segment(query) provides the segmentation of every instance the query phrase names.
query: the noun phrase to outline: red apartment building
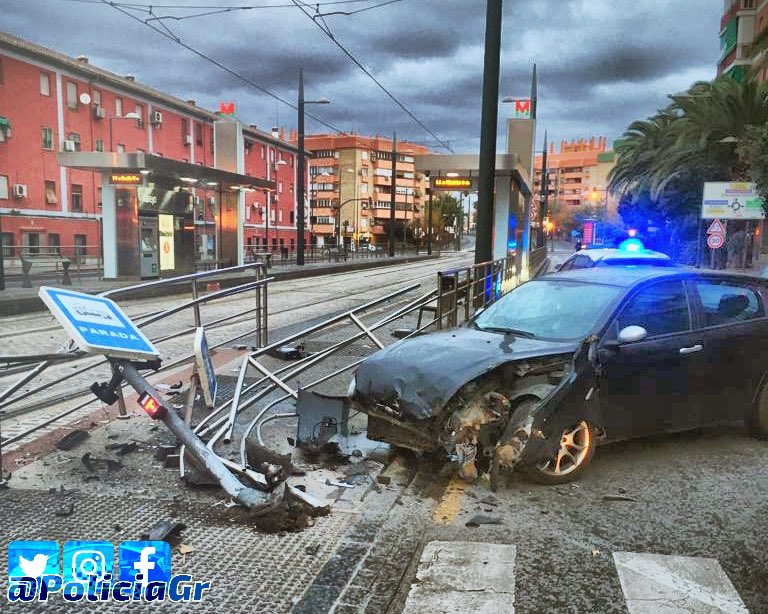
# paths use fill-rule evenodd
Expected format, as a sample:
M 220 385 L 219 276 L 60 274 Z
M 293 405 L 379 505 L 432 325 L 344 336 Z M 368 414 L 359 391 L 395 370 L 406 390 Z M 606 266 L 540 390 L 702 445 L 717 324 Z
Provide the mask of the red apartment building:
M 86 57 L 73 58 L 0 31 L 0 209 L 4 255 L 9 258 L 19 254 L 19 247 L 33 253 L 49 251 L 97 257 L 101 249 L 101 178 L 98 173 L 61 166 L 57 161 L 58 152 L 140 152 L 207 167 L 215 166 L 214 122 L 222 119 L 220 115 L 137 82 L 132 75 L 119 75 L 91 65 Z M 246 192 L 243 237 L 246 245 L 270 246 L 293 245 L 296 238 L 295 215 L 296 149 L 273 133 L 265 133 L 252 126 L 242 126 L 244 174 L 275 182 L 275 191 L 254 190 Z M 184 188 L 194 195 L 195 255 L 198 260 L 212 259 L 213 253 L 205 230 L 214 223 L 216 202 L 199 188 Z

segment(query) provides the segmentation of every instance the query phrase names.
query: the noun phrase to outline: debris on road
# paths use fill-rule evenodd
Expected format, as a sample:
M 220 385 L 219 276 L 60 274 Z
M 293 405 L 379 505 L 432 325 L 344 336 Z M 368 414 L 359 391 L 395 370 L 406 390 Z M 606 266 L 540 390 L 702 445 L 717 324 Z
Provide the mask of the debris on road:
M 54 511 L 54 515 L 58 517 L 69 517 L 74 511 L 76 505 L 72 502 L 71 502 L 59 508 Z
M 607 501 L 615 501 L 634 502 L 638 502 L 638 499 L 630 496 L 624 495 L 618 495 L 608 494 L 602 496 L 602 500 Z
M 138 449 L 138 444 L 132 441 L 131 442 L 117 443 L 107 444 L 104 449 L 116 452 L 117 455 L 122 456 L 130 453 Z
M 181 533 L 186 527 L 186 525 L 179 521 L 174 519 L 162 520 L 154 524 L 146 534 L 142 535 L 142 538 L 145 538 L 150 541 L 169 541 L 169 539 L 179 538 Z
M 122 468 L 122 462 L 112 459 L 104 459 L 95 457 L 89 452 L 87 452 L 81 456 L 81 462 L 87 469 L 90 475 L 88 477 L 97 475 L 97 465 L 103 464 L 108 472 L 110 472 Z
M 496 517 L 492 517 L 481 515 L 475 515 L 464 525 L 467 527 L 474 528 L 478 527 L 482 525 L 500 525 L 504 523 L 500 518 Z
M 67 451 L 71 450 L 88 438 L 90 434 L 85 430 L 81 429 L 77 429 L 72 431 L 60 439 L 56 444 L 56 448 L 63 451 Z

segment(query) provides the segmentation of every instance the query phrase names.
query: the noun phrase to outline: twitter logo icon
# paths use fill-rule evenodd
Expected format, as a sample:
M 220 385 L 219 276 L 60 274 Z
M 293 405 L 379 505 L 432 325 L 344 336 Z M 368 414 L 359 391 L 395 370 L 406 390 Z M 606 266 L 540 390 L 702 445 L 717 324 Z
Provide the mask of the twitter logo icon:
M 12 541 L 8 547 L 8 559 L 9 577 L 27 576 L 36 578 L 42 575 L 60 575 L 59 552 L 59 544 L 55 541 Z

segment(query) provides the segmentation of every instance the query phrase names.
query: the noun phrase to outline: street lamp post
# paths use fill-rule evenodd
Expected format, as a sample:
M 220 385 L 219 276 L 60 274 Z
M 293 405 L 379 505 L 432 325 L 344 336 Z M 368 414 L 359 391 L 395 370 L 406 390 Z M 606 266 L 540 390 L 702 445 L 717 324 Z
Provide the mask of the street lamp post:
M 113 148 L 113 129 L 112 124 L 113 120 L 117 119 L 124 120 L 129 119 L 136 120 L 140 120 L 141 118 L 136 112 L 130 112 L 122 116 L 111 116 L 109 119 L 109 151 L 112 152 Z
M 299 68 L 299 75 L 298 102 L 297 108 L 298 110 L 298 162 L 297 217 L 297 265 L 301 266 L 304 265 L 304 255 L 305 207 L 304 199 L 305 197 L 305 157 L 306 153 L 304 149 L 304 116 L 306 104 L 330 104 L 329 100 L 322 98 L 315 101 L 306 101 L 304 97 L 303 68 Z

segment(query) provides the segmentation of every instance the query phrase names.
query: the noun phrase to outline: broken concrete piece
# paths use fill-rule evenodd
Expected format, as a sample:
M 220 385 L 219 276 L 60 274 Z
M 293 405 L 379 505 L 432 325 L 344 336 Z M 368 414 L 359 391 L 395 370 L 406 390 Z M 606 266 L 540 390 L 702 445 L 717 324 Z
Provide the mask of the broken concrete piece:
M 638 502 L 638 499 L 625 495 L 612 495 L 603 495 L 602 500 L 607 501 L 617 501 L 634 502 Z
M 60 439 L 56 444 L 56 448 L 60 450 L 67 451 L 74 448 L 87 438 L 89 437 L 89 433 L 82 429 L 78 429 L 72 431 Z
M 180 532 L 186 528 L 184 524 L 177 520 L 172 519 L 168 520 L 161 520 L 151 527 L 148 533 L 142 536 L 151 541 L 168 541 L 168 538 L 176 537 L 180 537 Z

